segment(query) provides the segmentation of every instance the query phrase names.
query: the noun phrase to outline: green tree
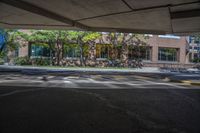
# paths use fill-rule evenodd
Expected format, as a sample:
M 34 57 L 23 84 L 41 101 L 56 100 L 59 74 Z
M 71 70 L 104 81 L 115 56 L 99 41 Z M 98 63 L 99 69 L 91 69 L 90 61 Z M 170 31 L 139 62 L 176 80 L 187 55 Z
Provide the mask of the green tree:
M 115 54 L 117 53 L 116 51 L 118 46 L 121 46 L 121 58 L 120 56 L 121 64 L 122 66 L 127 67 L 128 65 L 128 47 L 130 46 L 135 48 L 136 49 L 137 49 L 136 53 L 137 57 L 135 59 L 139 60 L 140 58 L 140 46 L 144 46 L 148 43 L 146 43 L 147 37 L 141 34 L 125 33 L 120 33 L 114 32 L 116 33 L 107 33 L 107 34 L 103 36 L 102 40 L 104 43 L 109 43 L 113 45 L 113 52 L 112 56 L 113 60 L 116 60 L 117 55 Z M 105 37 L 106 39 L 104 39 Z M 104 41 L 106 40 L 106 42 Z
M 20 40 L 21 42 L 24 37 L 25 39 L 25 34 L 22 32 L 18 30 L 16 30 L 4 29 L 0 31 L 3 36 L 4 34 L 5 42 L 3 46 L 0 51 L 1 52 L 0 55 L 6 57 L 7 57 L 7 62 L 11 62 L 11 61 L 13 58 L 12 52 L 16 50 L 20 47 L 21 47 L 20 42 Z
M 28 41 L 32 43 L 45 43 L 49 45 L 49 47 L 53 54 L 51 57 L 55 56 L 54 64 L 57 65 L 62 65 L 61 59 L 62 60 L 64 56 L 64 45 L 67 44 L 78 44 L 80 49 L 80 59 L 81 65 L 85 65 L 84 51 L 84 47 L 87 43 L 88 44 L 94 43 L 94 40 L 100 36 L 100 34 L 96 32 L 78 31 L 73 31 L 55 30 L 35 30 L 31 31 L 27 38 Z
M 200 34 L 196 34 L 195 36 L 194 34 L 194 41 L 199 42 L 200 42 Z
M 61 59 L 62 61 L 64 54 L 64 44 L 69 41 L 67 40 L 69 39 L 68 37 L 69 33 L 68 31 L 60 30 L 33 30 L 29 33 L 29 37 L 26 39 L 31 43 L 44 43 L 48 44 L 49 47 L 51 52 L 51 60 L 53 60 L 53 64 L 58 65 L 62 65 Z M 52 58 L 55 57 L 55 59 Z
M 89 55 L 88 59 L 91 63 L 88 63 L 91 64 L 93 62 L 95 61 L 95 40 L 99 38 L 100 38 L 101 34 L 97 32 L 80 31 L 69 31 L 69 39 L 67 39 L 74 43 L 78 44 L 80 49 L 80 60 L 81 66 L 86 65 L 86 57 L 84 57 L 85 53 L 84 48 L 85 45 L 89 45 Z

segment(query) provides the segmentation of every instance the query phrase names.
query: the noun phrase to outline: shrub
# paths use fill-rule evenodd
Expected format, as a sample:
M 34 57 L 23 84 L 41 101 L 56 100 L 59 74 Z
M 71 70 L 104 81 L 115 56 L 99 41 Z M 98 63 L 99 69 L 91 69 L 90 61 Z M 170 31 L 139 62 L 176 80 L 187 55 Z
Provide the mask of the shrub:
M 200 63 L 200 58 L 196 58 L 195 60 L 194 58 L 192 62 L 196 63 Z
M 47 58 L 35 58 L 31 59 L 33 65 L 43 66 L 47 66 L 50 65 L 50 60 Z
M 31 65 L 32 64 L 30 59 L 28 58 L 30 57 L 25 56 L 27 57 L 19 57 L 15 58 L 14 62 L 15 62 L 16 65 Z
M 200 70 L 200 63 L 198 64 L 197 64 L 196 68 Z
M 0 59 L 0 65 L 3 65 L 4 63 L 4 61 L 1 57 Z
M 18 65 L 33 65 L 42 66 L 46 66 L 50 65 L 50 60 L 47 58 L 32 58 L 32 59 L 26 56 L 27 57 L 19 57 L 15 58 L 15 64 Z

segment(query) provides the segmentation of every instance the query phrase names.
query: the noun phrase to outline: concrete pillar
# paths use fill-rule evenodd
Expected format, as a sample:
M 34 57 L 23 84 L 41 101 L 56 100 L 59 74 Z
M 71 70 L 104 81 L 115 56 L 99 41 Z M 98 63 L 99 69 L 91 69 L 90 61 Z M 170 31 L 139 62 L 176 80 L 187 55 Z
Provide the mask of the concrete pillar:
M 13 65 L 14 64 L 15 52 L 16 51 L 8 51 L 7 56 L 7 62 L 8 64 Z
M 180 53 L 179 56 L 180 54 L 179 58 L 179 62 L 182 64 L 185 64 L 186 62 L 186 57 L 185 59 L 186 55 L 186 47 L 180 47 L 180 51 L 179 49 Z
M 186 55 L 185 59 L 186 58 L 185 64 L 186 62 L 186 64 L 190 63 L 190 56 L 188 55 L 190 55 L 189 51 Z
M 194 52 L 192 50 L 191 56 L 191 60 L 194 60 Z
M 158 54 L 159 50 L 158 52 L 158 46 L 156 45 L 155 44 L 152 48 L 152 55 L 151 59 L 152 57 L 152 62 L 155 63 L 159 62 L 158 61 Z
M 22 57 L 28 56 L 29 52 L 29 43 L 25 41 L 21 42 L 21 45 L 19 49 L 19 55 L 17 56 Z

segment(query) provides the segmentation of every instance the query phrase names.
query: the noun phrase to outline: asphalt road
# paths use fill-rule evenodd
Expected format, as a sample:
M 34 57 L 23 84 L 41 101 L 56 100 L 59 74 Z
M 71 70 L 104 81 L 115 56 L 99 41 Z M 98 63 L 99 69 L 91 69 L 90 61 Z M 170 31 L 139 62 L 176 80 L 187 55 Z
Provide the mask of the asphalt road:
M 40 76 L 18 75 L 13 74 L 11 75 L 1 75 L 0 79 L 0 133 L 11 133 L 15 132 L 24 133 L 105 133 L 186 133 L 199 133 L 200 131 L 199 123 L 200 119 L 200 91 L 197 87 L 180 84 L 174 84 L 155 79 L 151 79 L 138 76 L 105 76 L 100 75 L 68 76 L 44 76 L 46 77 Z

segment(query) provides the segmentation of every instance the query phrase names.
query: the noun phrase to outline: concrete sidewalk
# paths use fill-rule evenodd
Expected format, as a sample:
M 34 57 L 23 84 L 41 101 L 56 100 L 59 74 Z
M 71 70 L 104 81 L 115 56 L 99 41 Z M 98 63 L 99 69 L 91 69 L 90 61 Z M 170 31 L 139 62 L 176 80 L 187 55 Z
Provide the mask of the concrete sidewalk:
M 27 70 L 38 71 L 36 70 L 40 71 L 57 72 L 69 72 L 73 71 L 78 72 L 126 72 L 124 73 L 129 72 L 134 72 L 151 73 L 162 73 L 159 68 L 155 67 L 144 67 L 140 69 L 141 68 L 90 68 L 84 67 L 86 68 L 76 67 L 68 67 L 64 68 L 63 66 L 63 68 L 51 67 L 40 67 L 34 66 L 36 67 L 30 66 L 12 66 L 4 65 L 0 65 L 0 72 L 7 71 L 23 71 Z
M 16 66 L 0 65 L 0 71 L 1 73 L 5 72 L 12 73 L 19 73 L 27 75 L 57 75 L 55 76 L 62 75 L 110 75 L 135 75 L 153 78 L 156 79 L 162 79 L 169 82 L 183 83 L 193 85 L 200 85 L 200 74 L 196 73 L 189 73 L 173 72 L 160 70 L 159 68 L 153 67 L 144 67 L 140 69 L 140 68 L 92 68 L 71 67 L 62 68 L 58 67 L 43 67 L 23 66 Z

